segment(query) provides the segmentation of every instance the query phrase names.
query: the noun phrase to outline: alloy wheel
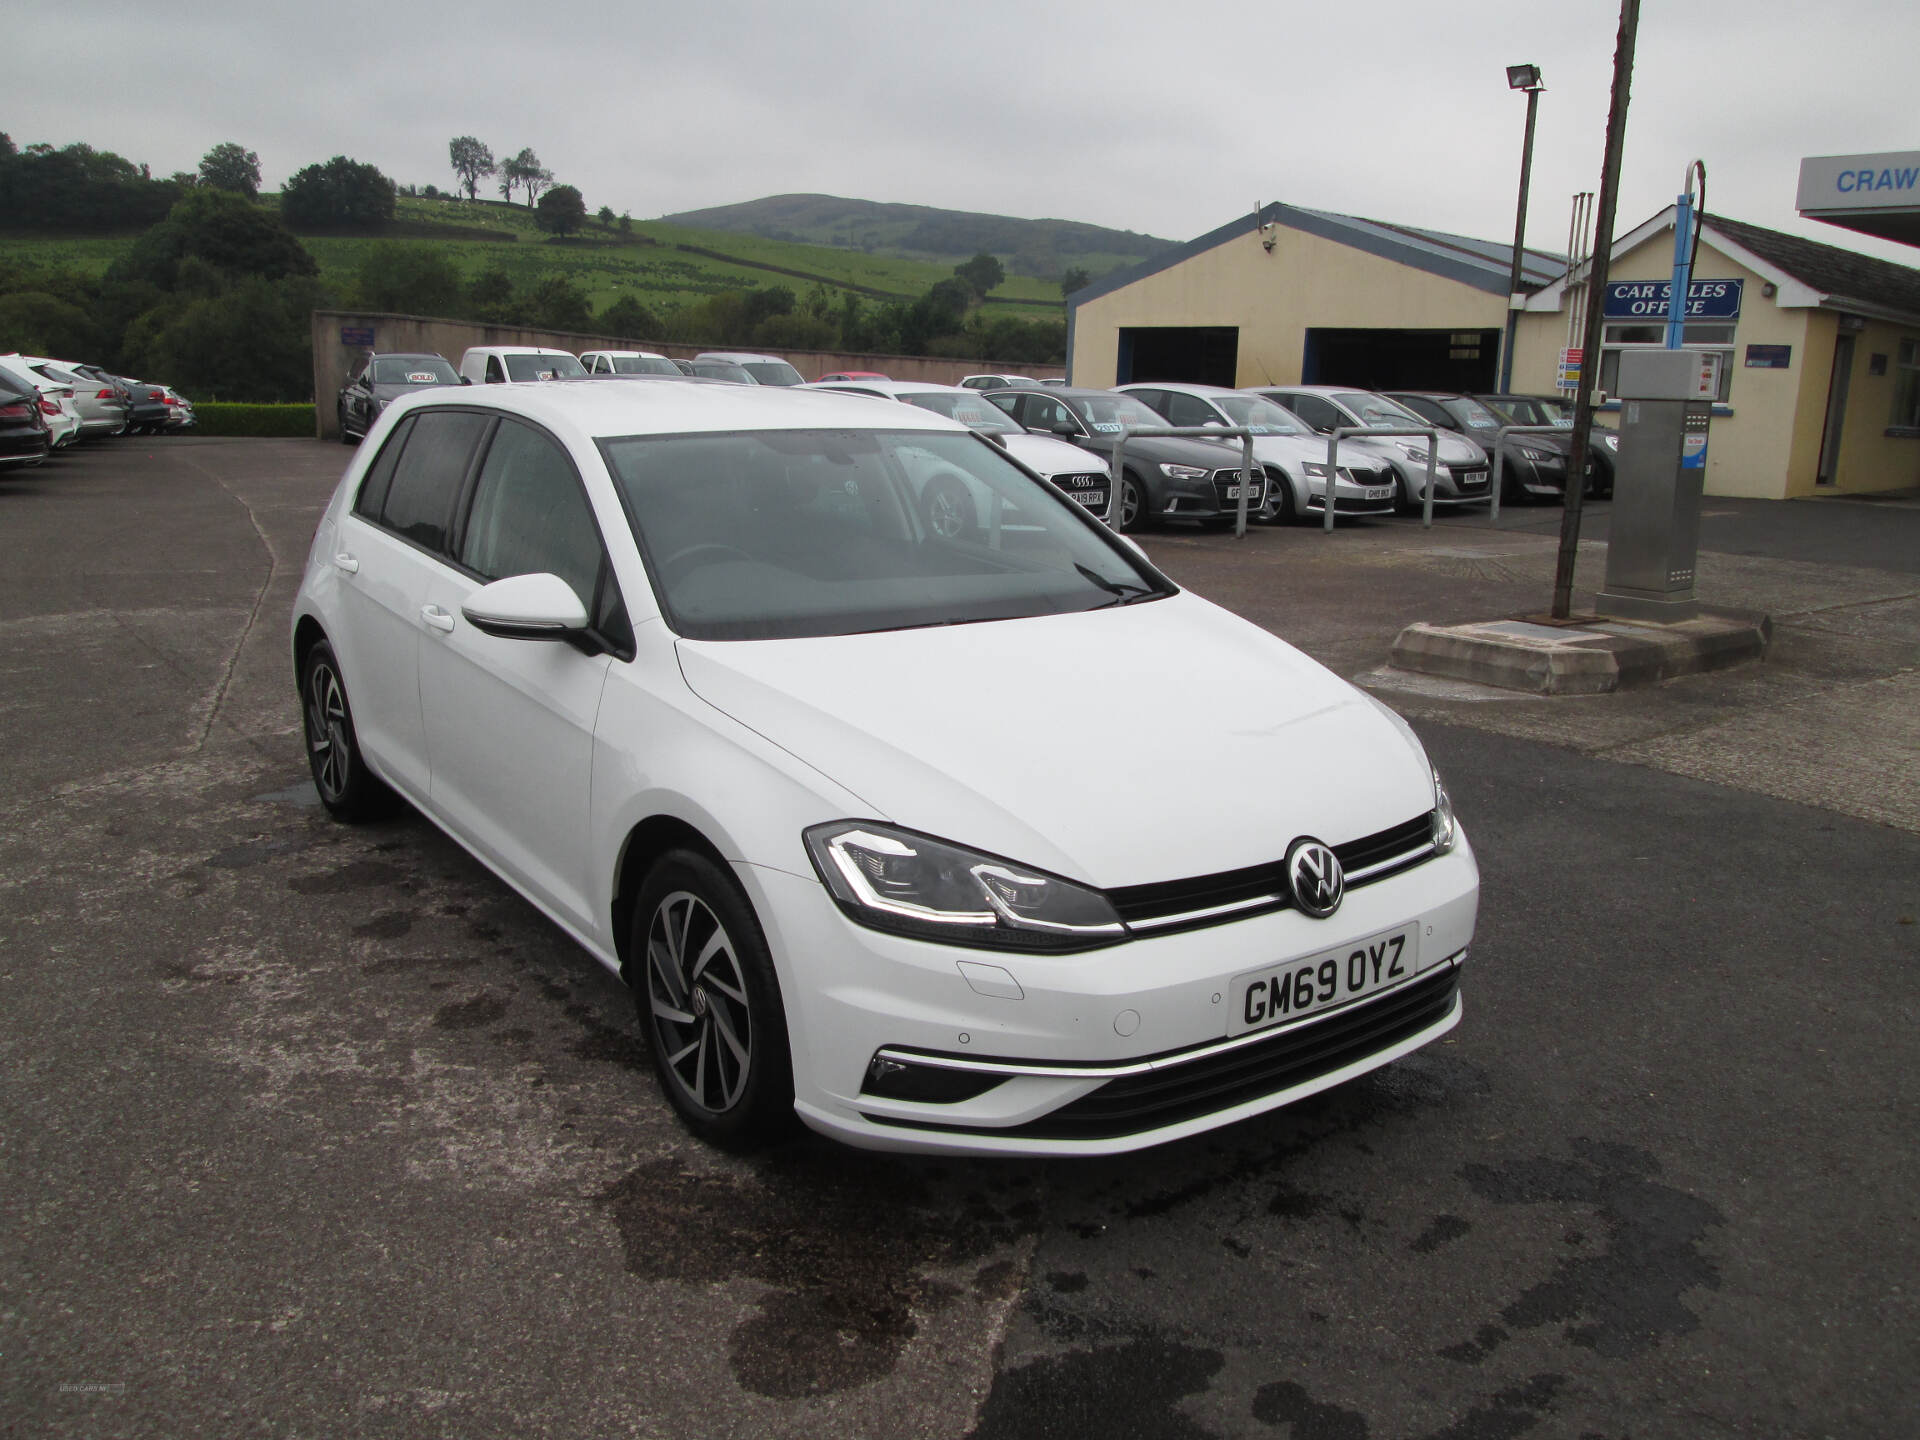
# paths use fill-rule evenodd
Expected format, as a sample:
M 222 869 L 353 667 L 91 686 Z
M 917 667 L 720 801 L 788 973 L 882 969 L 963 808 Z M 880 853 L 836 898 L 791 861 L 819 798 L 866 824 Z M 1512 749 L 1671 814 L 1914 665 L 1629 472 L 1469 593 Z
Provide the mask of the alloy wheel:
M 337 675 L 329 664 L 322 661 L 311 669 L 308 687 L 306 729 L 314 776 L 324 798 L 337 802 L 346 794 L 350 765 L 346 707 L 342 688 Z
M 655 1042 L 667 1069 L 688 1099 L 714 1115 L 731 1110 L 742 1099 L 752 1072 L 754 1035 L 745 973 L 730 936 L 716 914 L 701 897 L 684 889 L 668 893 L 656 906 L 647 931 L 647 986 Z

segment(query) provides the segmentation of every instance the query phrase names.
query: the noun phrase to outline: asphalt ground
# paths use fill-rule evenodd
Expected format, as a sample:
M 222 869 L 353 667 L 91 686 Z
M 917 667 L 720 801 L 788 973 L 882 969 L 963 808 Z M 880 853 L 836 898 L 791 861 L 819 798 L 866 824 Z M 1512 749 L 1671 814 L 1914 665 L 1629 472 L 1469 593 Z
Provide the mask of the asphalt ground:
M 1497 536 L 1476 522 L 1146 537 L 1147 549 L 1182 581 L 1290 637 L 1409 712 L 1448 778 L 1485 877 L 1464 1022 L 1445 1042 L 1306 1104 L 1190 1142 L 1115 1161 L 966 1163 L 864 1155 L 810 1139 L 745 1160 L 691 1142 L 657 1096 L 627 999 L 591 960 L 417 816 L 353 830 L 329 822 L 304 778 L 285 619 L 312 525 L 347 452 L 306 442 L 171 440 L 92 446 L 0 489 L 0 1433 L 39 1436 L 1289 1436 L 1296 1440 L 1904 1436 L 1920 1433 L 1914 967 L 1920 942 L 1920 809 L 1911 809 L 1920 615 L 1912 577 L 1920 514 L 1876 510 L 1857 548 L 1848 505 L 1782 506 L 1701 560 L 1703 595 L 1774 610 L 1777 644 L 1765 664 L 1567 706 L 1436 689 L 1378 670 L 1397 626 L 1541 609 L 1557 512 L 1522 512 Z

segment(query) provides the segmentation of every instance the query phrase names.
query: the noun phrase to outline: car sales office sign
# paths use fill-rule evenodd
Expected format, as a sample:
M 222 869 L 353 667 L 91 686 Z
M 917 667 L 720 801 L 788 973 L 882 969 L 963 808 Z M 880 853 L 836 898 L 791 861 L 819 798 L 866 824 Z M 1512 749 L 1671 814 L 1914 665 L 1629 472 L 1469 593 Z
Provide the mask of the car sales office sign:
M 1667 317 L 1672 284 L 1670 280 L 1611 282 L 1607 285 L 1604 312 L 1606 319 L 1638 319 L 1664 321 Z M 1689 283 L 1685 316 L 1687 320 L 1736 319 L 1740 316 L 1743 282 L 1739 279 L 1695 279 Z

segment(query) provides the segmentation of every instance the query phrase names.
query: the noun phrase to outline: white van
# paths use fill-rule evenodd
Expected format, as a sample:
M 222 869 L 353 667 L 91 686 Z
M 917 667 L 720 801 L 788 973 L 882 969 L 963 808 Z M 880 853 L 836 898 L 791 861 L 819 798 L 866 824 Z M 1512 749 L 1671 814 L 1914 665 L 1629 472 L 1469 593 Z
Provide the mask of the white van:
M 564 350 L 522 346 L 471 347 L 465 351 L 458 369 L 463 382 L 474 384 L 534 382 L 585 376 L 586 372 L 580 361 L 570 352 Z
M 578 357 L 589 375 L 622 374 L 680 376 L 682 372 L 671 359 L 657 352 L 622 350 L 585 351 Z

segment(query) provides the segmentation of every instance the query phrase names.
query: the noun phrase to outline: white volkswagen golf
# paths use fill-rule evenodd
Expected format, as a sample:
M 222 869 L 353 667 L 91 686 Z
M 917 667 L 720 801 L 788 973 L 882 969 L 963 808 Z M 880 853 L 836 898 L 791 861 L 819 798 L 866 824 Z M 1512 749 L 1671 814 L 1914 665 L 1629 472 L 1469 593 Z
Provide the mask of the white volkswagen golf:
M 696 1134 L 742 1144 L 802 1121 L 858 1146 L 955 1152 L 1106 1153 L 1155 1144 L 1260 1113 L 1389 1063 L 1459 1023 L 1459 979 L 1477 916 L 1478 870 L 1420 742 L 1395 715 L 1271 635 L 1175 586 L 1124 539 L 954 420 L 857 396 L 643 382 L 428 390 L 388 407 L 320 520 L 294 609 L 292 639 L 313 778 L 328 809 L 352 821 L 397 791 L 630 984 L 666 1096 Z M 937 534 L 913 499 L 933 479 L 963 482 L 989 523 L 961 537 Z

